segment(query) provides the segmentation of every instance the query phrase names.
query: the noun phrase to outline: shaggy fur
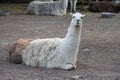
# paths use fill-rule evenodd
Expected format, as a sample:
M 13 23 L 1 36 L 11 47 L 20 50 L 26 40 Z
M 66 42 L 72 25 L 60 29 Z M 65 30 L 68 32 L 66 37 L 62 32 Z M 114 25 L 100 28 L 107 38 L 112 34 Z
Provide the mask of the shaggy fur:
M 38 15 L 66 15 L 68 3 L 68 0 L 62 0 L 58 1 L 50 1 L 46 2 L 45 0 L 45 2 L 37 1 L 32 1 L 28 6 L 28 12 L 29 14 Z
M 76 12 L 76 8 L 77 0 L 70 0 L 71 12 L 74 12 L 72 13 Z
M 67 34 L 66 34 L 65 38 L 52 38 L 42 39 L 28 40 L 27 41 L 21 40 L 17 41 L 13 46 L 10 51 L 10 58 L 13 62 L 17 60 L 15 59 L 18 57 L 23 61 L 23 64 L 35 67 L 39 67 L 54 68 L 59 68 L 69 70 L 76 68 L 76 64 L 77 56 L 79 49 L 80 40 L 81 36 L 82 24 L 82 18 L 85 16 L 79 13 L 74 13 L 72 17 L 73 17 Z M 12 55 L 13 53 L 13 56 Z
M 40 67 L 40 66 L 43 67 L 52 68 L 54 64 L 54 68 L 55 67 L 61 66 L 58 64 L 63 63 L 59 61 L 61 61 L 61 58 L 57 57 L 60 55 L 60 44 L 62 40 L 63 39 L 55 38 L 53 39 L 37 39 L 31 42 L 23 52 L 24 53 L 22 56 L 24 63 L 24 64 L 29 65 L 35 67 L 35 66 Z
M 29 43 L 33 40 L 31 39 L 20 39 L 16 41 L 11 47 L 9 51 L 9 57 L 10 61 L 15 63 L 18 64 L 22 63 L 23 61 L 22 60 L 22 56 L 21 58 L 22 53 L 21 53 L 26 47 L 27 45 L 28 47 Z

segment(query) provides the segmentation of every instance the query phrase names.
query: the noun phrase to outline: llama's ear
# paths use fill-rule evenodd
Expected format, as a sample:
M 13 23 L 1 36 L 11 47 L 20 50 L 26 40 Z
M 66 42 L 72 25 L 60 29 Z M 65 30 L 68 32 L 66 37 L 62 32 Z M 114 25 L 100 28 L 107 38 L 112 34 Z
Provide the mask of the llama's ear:
M 85 16 L 86 15 L 82 15 L 81 19 L 83 19 Z
M 85 15 L 81 15 L 84 17 L 85 17 Z

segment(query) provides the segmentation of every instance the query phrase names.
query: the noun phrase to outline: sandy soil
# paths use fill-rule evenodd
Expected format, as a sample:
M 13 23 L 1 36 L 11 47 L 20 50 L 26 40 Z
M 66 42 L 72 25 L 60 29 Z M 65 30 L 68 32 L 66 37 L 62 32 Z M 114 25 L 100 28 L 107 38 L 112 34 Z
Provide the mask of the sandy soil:
M 112 18 L 107 19 L 105 18 L 100 18 L 101 15 L 98 13 L 85 13 L 86 17 L 84 18 L 81 42 L 80 48 L 77 61 L 77 67 L 75 70 L 69 71 L 59 69 L 55 69 L 35 68 L 31 67 L 21 64 L 14 64 L 9 62 L 8 57 L 8 50 L 11 44 L 18 39 L 23 38 L 40 38 L 59 37 L 64 37 L 66 33 L 69 26 L 71 20 L 71 16 L 69 14 L 65 16 L 38 16 L 23 14 L 16 14 L 8 16 L 0 16 L 0 80 L 120 80 L 120 14 L 115 14 L 117 15 Z

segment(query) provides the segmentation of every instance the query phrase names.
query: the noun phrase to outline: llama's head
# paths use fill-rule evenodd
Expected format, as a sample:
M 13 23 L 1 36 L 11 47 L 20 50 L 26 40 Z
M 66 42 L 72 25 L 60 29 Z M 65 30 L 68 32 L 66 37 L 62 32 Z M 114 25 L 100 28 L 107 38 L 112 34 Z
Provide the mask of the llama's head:
M 85 15 L 82 15 L 81 13 L 75 12 L 77 13 L 71 14 L 72 16 L 72 25 L 73 23 L 76 27 L 80 25 L 82 21 L 82 19 L 83 19 Z

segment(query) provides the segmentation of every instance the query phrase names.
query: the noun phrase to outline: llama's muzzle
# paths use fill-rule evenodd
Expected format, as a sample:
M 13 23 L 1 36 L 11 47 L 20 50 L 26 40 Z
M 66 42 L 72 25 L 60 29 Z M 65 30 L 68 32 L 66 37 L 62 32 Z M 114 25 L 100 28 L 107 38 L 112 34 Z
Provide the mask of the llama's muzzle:
M 80 20 L 78 18 L 77 23 L 77 25 L 80 24 Z

